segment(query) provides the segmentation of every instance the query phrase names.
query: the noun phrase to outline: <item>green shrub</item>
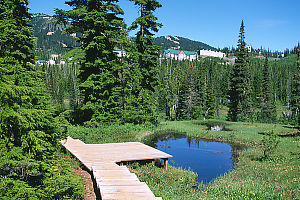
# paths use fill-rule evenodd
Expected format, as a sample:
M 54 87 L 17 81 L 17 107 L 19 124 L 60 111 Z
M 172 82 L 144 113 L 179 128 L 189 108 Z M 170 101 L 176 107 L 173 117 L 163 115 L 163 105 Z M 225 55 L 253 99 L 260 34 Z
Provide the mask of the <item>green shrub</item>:
M 271 154 L 276 148 L 277 147 L 280 140 L 279 139 L 278 135 L 273 132 L 275 131 L 271 131 L 270 133 L 267 132 L 264 136 L 261 142 L 261 145 L 263 150 L 264 158 L 269 158 Z

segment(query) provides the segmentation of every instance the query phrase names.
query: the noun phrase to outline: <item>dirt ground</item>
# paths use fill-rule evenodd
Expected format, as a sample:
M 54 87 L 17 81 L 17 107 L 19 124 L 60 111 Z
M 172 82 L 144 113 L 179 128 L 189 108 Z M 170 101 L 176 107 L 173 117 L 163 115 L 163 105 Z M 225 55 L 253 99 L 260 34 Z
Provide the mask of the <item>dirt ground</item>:
M 87 200 L 96 200 L 96 195 L 94 191 L 93 182 L 91 175 L 85 170 L 80 168 L 78 169 L 73 169 L 74 172 L 80 175 L 85 183 L 86 187 L 85 188 L 85 195 L 84 199 Z

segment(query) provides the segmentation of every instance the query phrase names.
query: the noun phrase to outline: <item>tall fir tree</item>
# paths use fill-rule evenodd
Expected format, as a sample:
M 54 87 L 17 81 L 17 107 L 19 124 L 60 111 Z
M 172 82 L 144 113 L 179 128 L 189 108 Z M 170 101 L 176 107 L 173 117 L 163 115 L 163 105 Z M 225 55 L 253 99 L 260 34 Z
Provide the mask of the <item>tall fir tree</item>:
M 298 42 L 298 47 L 294 49 L 297 55 L 297 66 L 294 73 L 293 80 L 292 99 L 291 103 L 292 111 L 292 116 L 299 128 L 300 126 L 300 45 Z
M 184 120 L 188 119 L 187 107 L 187 103 L 188 87 L 187 78 L 186 78 L 179 84 L 178 93 L 178 105 L 177 109 L 176 118 L 178 120 Z
M 274 98 L 272 94 L 271 82 L 270 77 L 269 68 L 268 59 L 266 56 L 265 63 L 263 68 L 263 72 L 262 77 L 263 77 L 262 84 L 261 93 L 262 91 L 261 100 L 261 106 L 260 121 L 270 123 L 274 122 L 276 119 L 276 108 Z
M 213 79 L 211 70 L 210 68 L 208 75 L 207 82 L 205 86 L 205 90 L 206 94 L 205 93 L 206 98 L 205 107 L 206 112 L 205 113 L 205 119 L 213 119 L 215 117 L 216 101 L 215 94 L 213 86 Z
M 32 51 L 33 43 L 32 28 L 27 24 L 30 17 L 28 10 L 28 0 L 2 0 L 0 3 L 0 150 L 0 196 L 4 199 L 53 199 L 54 197 L 45 191 L 48 189 L 53 189 L 54 182 L 48 179 L 53 179 L 53 171 L 51 159 L 58 146 L 58 140 L 64 136 L 59 130 L 53 114 L 49 96 L 46 92 L 45 85 L 42 78 L 42 74 L 34 69 Z M 59 195 L 55 198 L 70 198 L 72 196 L 65 193 L 65 195 Z M 65 192 L 64 189 L 56 193 Z M 71 193 L 73 189 L 68 188 Z M 69 181 L 66 176 L 65 181 Z
M 251 95 L 250 82 L 249 59 L 249 53 L 246 47 L 244 32 L 244 24 L 242 20 L 239 36 L 238 47 L 236 53 L 237 58 L 234 65 L 230 79 L 230 86 L 228 94 L 229 104 L 228 106 L 229 108 L 227 119 L 231 121 L 247 121 L 252 119 L 251 110 L 251 100 L 250 93 Z
M 47 95 L 42 78 L 41 73 L 34 70 L 32 66 L 33 58 L 31 51 L 33 46 L 33 36 L 31 35 L 32 29 L 28 24 L 30 16 L 28 12 L 28 1 L 20 0 L 15 1 L 7 1 L 1 2 L 0 25 L 0 42 L 0 85 L 1 89 L 0 98 L 0 129 L 1 133 L 0 138 L 4 140 L 8 149 L 12 145 L 15 147 L 21 147 L 25 153 L 30 153 L 35 158 L 41 158 L 48 153 L 42 151 L 46 146 L 41 145 L 39 150 L 34 142 L 51 142 L 56 143 L 57 137 L 53 132 L 54 128 L 53 123 L 53 119 L 50 112 L 51 107 L 49 103 L 49 95 Z
M 198 90 L 197 99 L 197 104 L 196 109 L 198 113 L 197 118 L 202 120 L 205 115 L 206 109 L 205 111 L 206 106 L 205 105 L 207 100 L 206 97 L 207 97 L 206 95 L 207 77 L 207 68 L 202 59 L 199 64 L 199 68 L 197 68 L 198 74 L 198 81 L 197 92 Z
M 193 62 L 188 62 L 187 79 L 188 86 L 187 101 L 187 114 L 189 119 L 196 119 L 199 111 L 197 105 L 199 98 L 198 100 L 198 95 L 197 90 L 198 82 L 197 77 L 198 79 L 197 72 L 198 74 L 197 68 L 194 64 Z
M 65 23 L 69 20 L 73 25 L 65 30 L 68 33 L 81 32 L 83 36 L 77 39 L 81 42 L 85 58 L 80 69 L 79 77 L 81 82 L 80 86 L 80 92 L 83 97 L 82 104 L 83 117 L 81 117 L 87 125 L 97 126 L 101 123 L 118 123 L 123 121 L 123 117 L 124 103 L 122 75 L 124 72 L 125 68 L 121 61 L 113 51 L 118 45 L 123 43 L 126 38 L 125 24 L 120 15 L 124 14 L 122 10 L 118 5 L 118 0 L 86 0 L 82 1 L 72 0 L 65 3 L 74 8 L 70 11 L 56 10 L 56 16 L 58 23 Z
M 154 94 L 155 90 L 158 85 L 157 70 L 159 54 L 159 48 L 153 44 L 153 32 L 158 32 L 158 28 L 162 26 L 161 24 L 157 22 L 157 17 L 153 16 L 153 12 L 162 5 L 158 1 L 154 0 L 129 0 L 135 3 L 140 9 L 140 16 L 131 24 L 130 30 L 138 29 L 138 30 L 135 42 L 136 46 L 137 62 L 141 77 L 140 76 L 139 83 L 140 87 L 138 92 L 139 104 L 139 109 L 141 113 L 142 118 L 140 123 L 148 121 L 152 123 L 157 123 L 157 113 L 156 115 L 157 102 L 156 98 Z

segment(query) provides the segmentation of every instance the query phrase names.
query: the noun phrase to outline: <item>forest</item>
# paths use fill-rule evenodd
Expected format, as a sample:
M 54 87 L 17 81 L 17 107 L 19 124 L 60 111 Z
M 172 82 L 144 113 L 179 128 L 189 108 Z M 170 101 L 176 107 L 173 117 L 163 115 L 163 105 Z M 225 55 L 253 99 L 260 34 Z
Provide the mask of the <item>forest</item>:
M 157 102 L 156 111 L 160 120 L 203 120 L 207 119 L 226 120 L 224 113 L 228 112 L 229 101 L 228 96 L 232 72 L 234 66 L 223 59 L 209 57 L 207 58 L 201 58 L 197 61 L 164 59 L 159 59 L 157 66 L 157 73 L 158 83 L 154 94 L 157 98 Z M 249 57 L 249 75 L 250 83 L 249 90 L 251 91 L 249 95 L 251 104 L 251 116 L 245 121 L 270 123 L 272 122 L 297 124 L 298 109 L 294 103 L 297 94 L 294 90 L 296 84 L 297 64 L 297 55 L 293 55 L 280 59 L 257 58 L 253 57 Z M 76 110 L 80 103 L 78 83 L 77 77 L 80 69 L 80 65 L 75 63 L 60 65 L 47 65 L 38 67 L 46 74 L 46 84 L 51 94 L 53 104 L 62 112 L 68 112 L 68 119 L 76 124 Z M 129 123 L 125 118 L 122 123 Z M 268 108 L 265 107 L 268 102 Z
M 68 63 L 56 65 L 35 65 L 36 56 L 42 56 L 46 52 L 34 52 L 34 48 L 45 48 L 34 46 L 33 28 L 29 23 L 31 16 L 28 7 L 28 0 L 4 0 L 0 5 L 0 159 L 0 199 L 84 199 L 84 184 L 79 176 L 73 170 L 82 166 L 62 148 L 59 141 L 70 135 L 77 135 L 79 139 L 100 142 L 117 142 L 141 140 L 145 134 L 162 128 L 163 123 L 167 124 L 165 128 L 172 128 L 173 123 L 191 123 L 195 121 L 226 121 L 244 125 L 264 124 L 268 127 L 275 124 L 291 127 L 297 134 L 291 143 L 299 148 L 300 104 L 300 48 L 299 44 L 283 58 L 275 59 L 267 56 L 258 58 L 249 53 L 245 43 L 244 21 L 241 25 L 235 56 L 235 64 L 231 64 L 223 59 L 208 57 L 193 61 L 165 59 L 159 56 L 160 48 L 154 44 L 153 37 L 162 25 L 153 13 L 162 6 L 157 0 L 130 0 L 141 14 L 130 26 L 126 25 L 122 17 L 123 11 L 119 6 L 117 0 L 92 0 L 84 1 L 71 0 L 65 3 L 70 6 L 70 10 L 56 9 L 55 24 L 59 24 L 64 28 L 63 33 L 67 35 L 78 33 L 70 43 L 74 48 L 66 53 L 66 57 L 74 57 Z M 176 198 L 180 199 L 180 195 L 197 195 L 187 199 L 198 199 L 198 194 L 205 198 L 215 198 L 219 199 L 237 197 L 234 190 L 227 194 L 216 188 L 221 182 L 199 190 L 199 194 L 188 184 L 179 179 L 177 188 L 181 189 Z M 299 197 L 294 181 L 279 194 L 282 199 Z M 266 159 L 277 144 L 277 138 L 272 142 L 272 133 L 263 145 Z M 238 142 L 244 141 L 240 131 L 235 135 L 218 137 L 234 139 Z M 257 193 L 259 199 L 272 193 L 276 199 L 275 188 L 267 189 L 265 194 Z M 127 54 L 119 58 L 113 50 L 121 47 Z M 291 150 L 291 159 L 297 167 L 297 151 Z M 137 30 L 136 38 L 128 37 L 129 30 Z M 241 192 L 251 199 L 252 192 L 246 189 Z M 175 177 L 184 172 L 172 167 Z M 255 135 L 251 144 L 259 146 Z M 166 196 L 167 199 L 175 199 L 175 196 Z M 266 163 L 275 161 L 261 159 Z M 151 170 L 161 170 L 151 166 Z M 274 148 L 266 149 L 275 143 Z M 158 186 L 154 183 L 153 189 Z

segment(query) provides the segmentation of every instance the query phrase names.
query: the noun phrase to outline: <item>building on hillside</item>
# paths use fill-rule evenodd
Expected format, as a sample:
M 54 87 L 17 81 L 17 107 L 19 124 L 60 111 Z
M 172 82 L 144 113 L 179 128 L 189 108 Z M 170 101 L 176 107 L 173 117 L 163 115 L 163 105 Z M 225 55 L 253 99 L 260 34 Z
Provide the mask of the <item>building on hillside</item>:
M 199 56 L 204 56 L 215 57 L 222 58 L 226 57 L 226 54 L 222 52 L 220 52 L 209 50 L 200 50 L 199 52 Z
M 112 52 L 116 53 L 118 57 L 125 57 L 126 55 L 126 54 L 125 50 L 120 49 L 116 49 Z
M 247 46 L 245 47 L 249 50 L 247 51 L 251 53 L 252 51 L 252 47 L 251 46 Z
M 76 37 L 78 35 L 75 33 L 70 34 L 71 37 Z
M 50 60 L 46 62 L 48 63 L 47 64 L 51 65 L 55 65 L 56 64 L 55 60 Z
M 36 64 L 39 65 L 47 64 L 47 61 L 45 60 L 38 60 L 37 59 Z
M 184 60 L 191 60 L 189 61 L 195 60 L 199 57 L 198 56 L 197 52 L 190 51 L 186 51 L 170 49 L 169 50 L 165 50 L 164 53 L 163 57 L 167 59 Z
M 61 55 L 55 54 L 51 54 L 50 57 L 50 59 L 55 60 L 57 60 L 60 56 L 61 58 Z

